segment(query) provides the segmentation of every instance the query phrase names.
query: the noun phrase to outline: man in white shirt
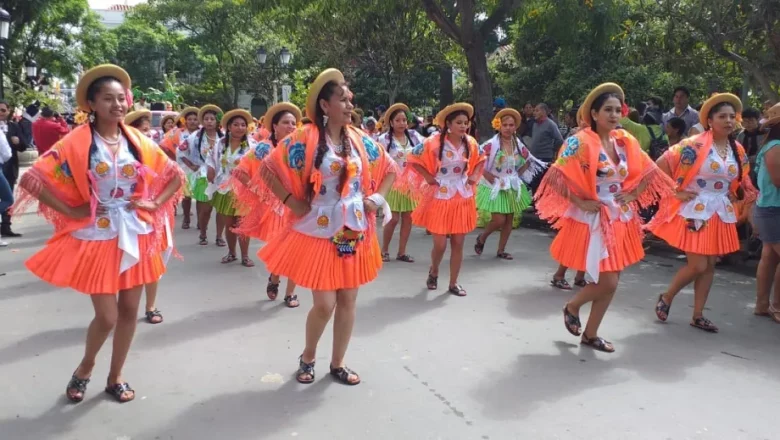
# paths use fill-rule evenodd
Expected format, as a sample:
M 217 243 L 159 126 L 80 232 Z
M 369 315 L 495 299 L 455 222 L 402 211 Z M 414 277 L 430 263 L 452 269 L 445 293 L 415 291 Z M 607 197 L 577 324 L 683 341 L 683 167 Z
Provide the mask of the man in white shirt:
M 6 178 L 2 172 L 0 172 L 0 212 L 3 212 L 12 205 L 14 201 L 12 192 L 9 184 Z M 5 135 L 0 135 L 0 169 L 2 169 L 2 165 L 11 159 L 12 155 L 12 151 Z M 7 242 L 0 241 L 0 247 L 8 246 Z

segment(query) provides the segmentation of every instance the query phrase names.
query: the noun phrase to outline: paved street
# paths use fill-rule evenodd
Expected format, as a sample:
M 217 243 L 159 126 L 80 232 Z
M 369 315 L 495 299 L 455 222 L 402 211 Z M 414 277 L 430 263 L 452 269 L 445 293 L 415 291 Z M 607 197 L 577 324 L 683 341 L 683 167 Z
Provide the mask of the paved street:
M 719 270 L 708 306 L 708 316 L 722 329 L 719 335 L 706 334 L 689 326 L 693 291 L 685 290 L 673 305 L 669 324 L 657 323 L 652 308 L 681 261 L 652 255 L 626 272 L 601 334 L 615 343 L 618 352 L 610 356 L 581 347 L 564 329 L 560 310 L 569 294 L 547 286 L 554 265 L 547 251 L 551 239 L 539 230 L 516 230 L 507 250 L 516 256 L 512 263 L 493 259 L 497 236 L 491 237 L 481 258 L 472 255 L 470 236 L 461 282 L 470 293 L 466 299 L 424 289 L 431 240 L 415 228 L 410 249 L 418 264 L 388 263 L 376 281 L 361 291 L 356 329 L 346 361 L 362 375 L 363 383 L 355 388 L 338 385 L 327 376 L 331 339 L 329 328 L 319 347 L 316 384 L 301 386 L 292 378 L 303 343 L 304 320 L 311 301 L 309 292 L 299 291 L 302 306 L 292 311 L 265 298 L 265 269 L 220 265 L 223 249 L 196 246 L 197 231 L 177 231 L 176 238 L 185 261 L 174 261 L 162 282 L 158 304 L 166 321 L 156 327 L 140 321 L 124 376 L 137 391 L 136 401 L 121 406 L 102 392 L 111 346 L 104 346 L 84 403 L 67 405 L 63 389 L 82 354 L 85 332 L 93 313 L 87 297 L 41 283 L 26 271 L 21 263 L 40 247 L 51 230 L 39 219 L 30 214 L 15 225 L 25 236 L 0 252 L 0 311 L 0 388 L 6 396 L 0 402 L 0 440 L 87 439 L 405 439 L 778 439 L 778 362 L 780 358 L 780 326 L 752 315 L 755 279 Z M 443 265 L 441 284 L 446 285 L 448 272 Z

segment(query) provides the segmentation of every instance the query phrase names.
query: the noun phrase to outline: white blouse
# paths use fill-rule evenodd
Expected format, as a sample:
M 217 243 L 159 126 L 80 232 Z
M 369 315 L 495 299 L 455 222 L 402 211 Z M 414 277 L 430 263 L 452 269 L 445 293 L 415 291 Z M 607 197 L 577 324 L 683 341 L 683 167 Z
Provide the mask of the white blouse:
M 708 156 L 703 163 L 695 179 L 690 182 L 685 190 L 698 194 L 695 198 L 682 204 L 679 215 L 687 219 L 692 219 L 696 221 L 697 227 L 701 227 L 704 221 L 708 220 L 716 213 L 724 223 L 735 224 L 737 220 L 734 208 L 728 196 L 731 182 L 739 176 L 740 170 L 732 151 L 729 147 L 726 159 L 721 158 L 713 146 L 710 151 Z
M 443 146 L 444 150 L 440 166 L 435 177 L 439 185 L 438 191 L 434 194 L 436 198 L 442 200 L 448 200 L 459 194 L 465 198 L 473 197 L 473 191 L 471 185 L 467 185 L 468 175 L 465 173 L 468 160 L 465 155 L 468 147 L 462 144 L 456 148 L 446 139 Z
M 248 140 L 246 146 L 240 146 L 234 150 L 229 146 L 226 147 L 227 137 L 223 137 L 217 142 L 217 146 L 211 150 L 210 154 L 206 159 L 206 166 L 215 170 L 215 174 L 214 181 L 209 184 L 205 192 L 210 199 L 215 192 L 225 194 L 231 191 L 230 181 L 231 173 L 239 164 L 242 157 L 250 151 L 254 150 L 254 141 Z

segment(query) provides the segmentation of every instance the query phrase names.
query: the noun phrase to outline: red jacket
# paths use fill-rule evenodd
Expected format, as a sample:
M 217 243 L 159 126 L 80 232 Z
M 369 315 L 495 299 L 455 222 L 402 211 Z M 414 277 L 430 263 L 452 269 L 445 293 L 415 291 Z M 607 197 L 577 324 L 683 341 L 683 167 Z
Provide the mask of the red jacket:
M 66 121 L 62 119 L 57 120 L 53 119 L 47 119 L 40 117 L 32 124 L 33 139 L 40 156 L 46 152 L 69 131 Z

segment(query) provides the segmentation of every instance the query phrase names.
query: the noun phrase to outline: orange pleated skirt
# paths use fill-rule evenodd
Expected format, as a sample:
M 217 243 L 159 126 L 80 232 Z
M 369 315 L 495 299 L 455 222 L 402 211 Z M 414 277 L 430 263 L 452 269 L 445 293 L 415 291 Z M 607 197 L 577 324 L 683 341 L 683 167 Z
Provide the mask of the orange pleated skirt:
M 68 287 L 85 294 L 117 294 L 119 291 L 158 281 L 166 270 L 159 247 L 152 253 L 148 252 L 154 243 L 154 233 L 138 236 L 140 253 L 140 261 L 124 273 L 119 273 L 122 252 L 118 247 L 118 238 L 101 241 L 90 241 L 77 239 L 68 234 L 61 235 L 50 240 L 43 249 L 26 261 L 25 265 L 34 274 L 43 280 L 58 287 Z
M 600 272 L 619 272 L 641 260 L 645 254 L 642 242 L 641 224 L 635 219 L 627 223 L 620 221 L 613 221 L 612 228 L 614 235 L 611 243 L 607 243 L 608 257 L 600 261 Z M 551 245 L 550 252 L 553 258 L 561 264 L 571 269 L 582 271 L 586 270 L 587 251 L 590 239 L 590 231 L 588 225 L 569 218 L 560 220 L 561 228 Z
M 699 231 L 692 231 L 687 228 L 685 219 L 679 215 L 675 215 L 672 220 L 666 223 L 658 223 L 649 229 L 653 234 L 667 242 L 671 246 L 688 253 L 703 255 L 718 256 L 724 255 L 738 251 L 740 247 L 737 231 L 735 224 L 724 223 L 716 212 Z
M 466 234 L 476 229 L 477 219 L 477 211 L 475 197 L 464 198 L 460 194 L 456 194 L 451 199 L 443 200 L 432 197 L 422 202 L 412 213 L 413 224 L 424 228 L 434 234 L 440 235 L 453 234 Z
M 359 244 L 355 255 L 339 258 L 336 248 L 330 239 L 315 238 L 290 229 L 286 229 L 281 233 L 274 235 L 256 255 L 264 262 L 270 273 L 286 277 L 299 286 L 317 291 L 330 291 L 357 288 L 374 280 L 382 266 L 381 252 L 375 231 L 366 231 L 364 240 Z

